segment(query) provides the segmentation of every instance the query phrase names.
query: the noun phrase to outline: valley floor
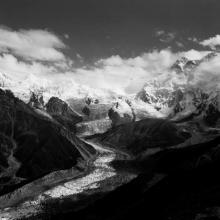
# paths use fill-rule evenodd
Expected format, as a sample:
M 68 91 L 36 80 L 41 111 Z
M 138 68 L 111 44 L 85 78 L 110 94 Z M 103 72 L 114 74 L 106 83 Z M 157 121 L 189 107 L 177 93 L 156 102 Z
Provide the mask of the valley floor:
M 62 207 L 62 203 L 66 203 L 66 201 L 72 203 L 71 210 L 79 208 L 77 204 L 81 199 L 85 200 L 85 198 L 96 194 L 103 194 L 114 189 L 136 177 L 136 175 L 134 174 L 122 172 L 118 173 L 110 164 L 116 157 L 119 158 L 122 152 L 116 152 L 110 149 L 101 147 L 96 144 L 91 142 L 86 142 L 93 146 L 99 153 L 97 157 L 93 162 L 93 166 L 86 171 L 86 173 L 75 169 L 74 168 L 69 170 L 56 172 L 48 175 L 32 183 L 26 185 L 16 191 L 0 197 L 0 219 L 5 220 L 14 220 L 23 218 L 26 219 L 31 218 L 35 215 L 37 220 L 39 216 L 50 215 L 50 213 L 55 214 L 60 211 L 60 207 Z M 56 209 L 57 203 L 58 202 L 59 209 Z M 69 211 L 62 208 L 63 212 Z M 127 155 L 121 155 L 122 159 Z

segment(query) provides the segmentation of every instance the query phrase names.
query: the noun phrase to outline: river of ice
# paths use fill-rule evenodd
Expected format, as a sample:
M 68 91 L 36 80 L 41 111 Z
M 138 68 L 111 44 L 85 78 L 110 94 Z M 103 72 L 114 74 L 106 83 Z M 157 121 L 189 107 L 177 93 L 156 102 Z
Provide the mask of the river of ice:
M 45 199 L 50 198 L 50 199 L 63 198 L 77 194 L 81 193 L 86 190 L 86 191 L 94 189 L 99 188 L 102 181 L 112 177 L 116 175 L 116 170 L 108 164 L 115 159 L 116 153 L 111 150 L 103 148 L 94 143 L 88 142 L 88 144 L 92 145 L 100 154 L 94 162 L 95 168 L 92 172 L 85 176 L 68 181 L 60 185 L 55 186 L 50 189 L 45 191 L 36 197 L 30 200 L 24 202 L 15 207 L 7 207 L 0 210 L 0 219 L 5 220 L 16 220 L 16 219 L 29 217 L 41 212 L 41 204 Z

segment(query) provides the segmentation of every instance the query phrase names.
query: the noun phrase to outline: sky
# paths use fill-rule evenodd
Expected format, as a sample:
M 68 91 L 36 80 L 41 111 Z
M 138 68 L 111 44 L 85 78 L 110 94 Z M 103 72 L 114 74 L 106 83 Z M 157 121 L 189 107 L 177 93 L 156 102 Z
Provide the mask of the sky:
M 134 92 L 149 78 L 163 71 L 179 57 L 187 54 L 194 58 L 199 58 L 207 51 L 217 50 L 220 44 L 220 0 L 214 0 L 88 0 L 0 0 L 0 69 L 14 76 L 26 75 L 30 73 L 41 76 L 53 76 L 57 74 L 61 74 L 66 77 L 71 77 L 79 83 L 85 84 L 94 87 L 114 88 L 116 90 L 126 92 Z

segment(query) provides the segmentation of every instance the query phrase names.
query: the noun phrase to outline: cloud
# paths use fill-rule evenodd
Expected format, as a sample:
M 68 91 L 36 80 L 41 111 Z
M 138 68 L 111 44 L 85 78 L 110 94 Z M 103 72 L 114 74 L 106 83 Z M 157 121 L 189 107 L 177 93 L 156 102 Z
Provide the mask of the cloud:
M 83 60 L 83 57 L 78 53 L 76 53 L 76 55 L 77 59 L 82 60 Z
M 75 70 L 74 78 L 79 83 L 88 85 L 94 88 L 100 88 L 109 89 L 121 94 L 132 93 L 137 92 L 146 82 L 154 77 L 158 76 L 168 69 L 176 60 L 179 55 L 172 53 L 169 49 L 159 51 L 155 50 L 151 52 L 145 53 L 139 56 L 132 58 L 123 58 L 118 55 L 112 56 L 105 59 L 101 59 L 95 63 L 94 67 L 90 69 L 79 68 Z
M 145 83 L 157 77 L 166 77 L 166 74 L 169 74 L 169 69 L 176 60 L 185 55 L 188 59 L 200 59 L 210 51 L 201 51 L 193 50 L 176 53 L 169 49 L 157 50 L 150 51 L 131 58 L 126 58 L 116 55 L 103 59 L 99 59 L 92 65 L 84 67 L 85 65 L 83 57 L 79 54 L 76 54 L 76 60 L 72 60 L 64 55 L 61 50 L 66 47 L 57 35 L 53 33 L 43 30 L 24 30 L 14 31 L 10 29 L 0 28 L 0 73 L 6 73 L 13 78 L 23 79 L 31 75 L 35 76 L 41 84 L 42 79 L 54 80 L 55 84 L 63 86 L 64 91 L 68 89 L 65 87 L 67 80 L 71 86 L 74 81 L 72 88 L 78 89 L 82 87 L 76 85 L 88 86 L 95 89 L 104 89 L 111 90 L 117 93 L 124 94 L 130 94 L 135 93 L 140 90 Z M 197 75 L 197 81 L 201 81 L 199 76 L 204 77 L 206 73 L 212 71 L 217 77 L 218 68 L 220 68 L 219 64 L 217 62 L 202 67 Z M 160 37 L 164 35 L 165 31 L 161 31 L 156 34 Z M 73 63 L 81 60 L 80 67 Z
M 167 32 L 163 30 L 158 30 L 155 32 L 155 36 L 162 42 L 168 43 L 174 40 L 176 36 L 176 33 L 172 32 Z
M 176 45 L 181 48 L 185 47 L 184 46 L 184 44 L 182 42 L 176 41 Z
M 214 88 L 219 89 L 220 89 L 220 77 L 219 73 L 220 67 L 220 55 L 218 54 L 217 56 L 212 59 L 208 62 L 205 62 L 200 65 L 196 71 L 194 75 L 194 80 L 192 83 L 196 84 L 207 89 L 208 91 L 209 89 L 213 90 Z
M 220 35 L 216 35 L 215 37 L 211 37 L 208 39 L 206 39 L 200 42 L 200 44 L 206 47 L 206 46 L 209 47 L 214 50 L 217 49 L 218 46 L 219 48 L 220 44 Z
M 69 35 L 68 34 L 64 34 L 64 37 L 67 39 L 69 39 Z
M 165 34 L 165 31 L 163 30 L 157 30 L 155 33 L 155 34 L 157 37 L 161 36 Z
M 19 61 L 16 57 L 11 54 L 4 54 L 0 56 L 0 72 L 5 73 L 13 78 L 24 79 L 32 75 L 36 76 L 37 81 L 41 82 L 44 79 L 52 80 L 56 85 L 64 86 L 63 90 L 68 88 L 61 82 L 75 82 L 72 87 L 79 88 L 79 85 L 90 87 L 94 89 L 102 89 L 109 90 L 122 95 L 137 93 L 145 83 L 157 77 L 161 77 L 165 78 L 169 71 L 170 66 L 179 58 L 183 56 L 190 58 L 200 58 L 207 52 L 201 52 L 193 50 L 179 53 L 173 53 L 170 49 L 165 49 L 160 51 L 156 50 L 149 52 L 133 58 L 123 58 L 118 55 L 112 56 L 108 58 L 99 60 L 88 68 L 84 67 L 78 68 L 73 68 L 67 72 L 64 67 L 60 72 L 60 67 L 56 65 L 47 65 L 37 61 L 29 63 L 23 61 Z M 74 93 L 78 95 L 78 92 Z
M 112 56 L 108 58 L 99 60 L 95 63 L 93 67 L 88 69 L 80 68 L 75 69 L 73 75 L 75 81 L 81 84 L 89 85 L 90 87 L 104 89 L 109 89 L 121 94 L 132 94 L 138 92 L 142 87 L 145 83 L 157 78 L 165 80 L 171 78 L 175 81 L 175 77 L 178 82 L 182 83 L 180 77 L 173 75 L 170 71 L 170 67 L 174 64 L 176 60 L 182 57 L 186 57 L 192 60 L 197 60 L 201 59 L 211 51 L 202 51 L 192 50 L 174 53 L 169 49 L 164 49 L 162 50 L 153 50 L 153 51 L 144 53 L 136 57 L 132 58 L 123 58 L 118 55 Z
M 5 73 L 10 76 L 11 79 L 16 78 L 21 80 L 31 74 L 38 76 L 40 80 L 41 77 L 53 74 L 58 73 L 56 67 L 54 66 L 42 64 L 43 63 L 38 62 L 26 63 L 28 62 L 19 61 L 16 57 L 11 54 L 4 54 L 0 55 L 0 72 Z
M 0 27 L 0 52 L 4 52 L 11 53 L 23 59 L 27 60 L 50 61 L 60 61 L 65 60 L 65 55 L 59 50 L 65 48 L 65 44 L 54 34 L 48 31 L 44 30 L 22 30 L 15 31 L 4 27 Z
M 199 40 L 195 37 L 189 37 L 188 40 L 196 43 L 199 43 Z
M 191 50 L 179 53 L 181 54 L 181 55 L 191 60 L 197 60 L 201 59 L 209 53 L 211 52 L 209 51 L 199 51 L 192 49 Z

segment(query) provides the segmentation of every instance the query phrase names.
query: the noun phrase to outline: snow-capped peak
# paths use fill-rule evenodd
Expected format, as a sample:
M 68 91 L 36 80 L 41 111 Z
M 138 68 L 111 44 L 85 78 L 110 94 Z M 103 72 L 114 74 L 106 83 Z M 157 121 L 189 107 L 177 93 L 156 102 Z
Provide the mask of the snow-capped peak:
M 170 70 L 171 72 L 170 74 L 166 74 L 162 77 L 153 80 L 145 84 L 141 91 L 137 94 L 136 99 L 141 100 L 150 105 L 160 112 L 164 114 L 168 117 L 181 117 L 186 116 L 192 114 L 200 114 L 209 115 L 211 111 L 209 106 L 211 106 L 215 109 L 215 113 L 220 111 L 220 92 L 214 88 L 210 91 L 200 88 L 200 86 L 192 83 L 190 81 L 194 76 L 195 70 L 200 64 L 204 62 L 208 62 L 212 59 L 218 55 L 215 53 L 210 53 L 204 57 L 200 60 L 190 60 L 184 57 L 174 63 Z
M 188 58 L 184 57 L 182 57 L 174 63 L 171 68 L 172 69 L 178 71 L 176 70 L 184 71 L 184 67 L 187 63 L 189 61 Z

